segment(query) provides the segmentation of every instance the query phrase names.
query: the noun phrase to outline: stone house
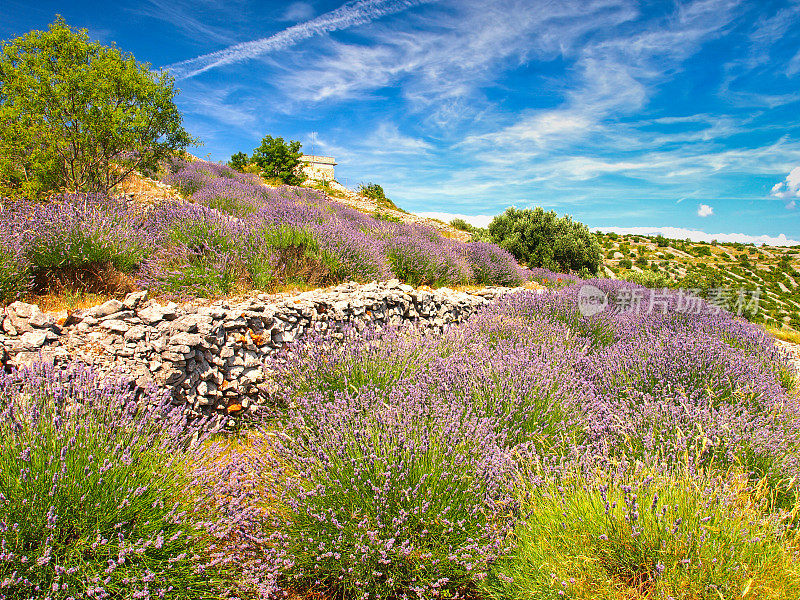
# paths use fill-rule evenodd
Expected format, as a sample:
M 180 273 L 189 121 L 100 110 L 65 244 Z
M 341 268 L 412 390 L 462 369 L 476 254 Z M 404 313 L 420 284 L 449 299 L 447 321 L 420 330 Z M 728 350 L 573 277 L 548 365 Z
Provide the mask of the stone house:
M 333 157 L 312 155 L 307 155 L 303 154 L 300 159 L 303 164 L 303 171 L 309 179 L 321 181 L 331 181 L 335 179 L 334 172 L 335 160 Z

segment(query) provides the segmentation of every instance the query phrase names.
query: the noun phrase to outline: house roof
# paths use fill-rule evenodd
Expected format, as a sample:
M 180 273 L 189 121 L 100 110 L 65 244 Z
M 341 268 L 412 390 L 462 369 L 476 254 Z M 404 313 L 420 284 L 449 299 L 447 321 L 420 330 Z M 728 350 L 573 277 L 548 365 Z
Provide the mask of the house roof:
M 334 166 L 337 164 L 335 161 L 334 157 L 313 155 L 302 155 L 300 159 L 301 161 L 306 162 L 313 164 L 322 164 Z

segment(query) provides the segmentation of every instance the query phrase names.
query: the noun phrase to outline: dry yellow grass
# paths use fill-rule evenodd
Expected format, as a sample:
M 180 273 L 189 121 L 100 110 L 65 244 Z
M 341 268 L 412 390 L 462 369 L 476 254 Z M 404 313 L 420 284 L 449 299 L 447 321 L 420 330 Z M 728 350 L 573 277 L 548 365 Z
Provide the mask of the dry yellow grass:
M 84 294 L 78 295 L 63 293 L 61 294 L 49 294 L 38 296 L 31 296 L 23 298 L 24 302 L 35 304 L 43 311 L 56 313 L 65 310 L 72 310 L 89 308 L 96 305 L 101 304 L 111 299 L 112 296 L 104 294 Z
M 777 328 L 775 327 L 766 327 L 766 330 L 774 337 L 780 340 L 796 344 L 800 344 L 800 332 L 797 331 L 788 327 Z
M 36 304 L 42 311 L 55 313 L 67 310 L 73 310 L 84 309 L 101 304 L 115 297 L 122 298 L 126 294 L 94 293 L 80 293 L 67 290 L 60 292 L 26 296 L 21 300 L 27 303 Z M 314 284 L 293 282 L 288 284 L 277 285 L 267 290 L 257 290 L 244 284 L 239 285 L 230 295 L 187 300 L 189 303 L 198 302 L 202 304 L 220 300 L 227 300 L 233 302 L 242 301 L 256 293 L 264 293 L 274 297 L 289 296 L 319 289 L 327 289 L 327 287 Z M 447 288 L 460 292 L 473 293 L 483 290 L 485 286 L 473 285 L 458 285 Z M 541 285 L 535 282 L 526 282 L 521 287 L 531 290 L 544 289 Z M 418 289 L 434 291 L 430 286 L 422 286 Z M 800 334 L 792 331 L 797 337 L 796 343 L 800 343 Z M 166 301 L 170 299 L 156 296 L 157 300 Z

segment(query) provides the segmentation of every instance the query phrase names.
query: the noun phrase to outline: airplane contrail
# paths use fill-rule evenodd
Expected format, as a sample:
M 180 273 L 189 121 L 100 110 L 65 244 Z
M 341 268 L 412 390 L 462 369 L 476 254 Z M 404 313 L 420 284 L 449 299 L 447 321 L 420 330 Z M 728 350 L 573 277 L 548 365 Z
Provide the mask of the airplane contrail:
M 290 47 L 303 40 L 330 32 L 368 23 L 384 16 L 400 12 L 436 0 L 351 0 L 340 7 L 310 20 L 287 28 L 271 36 L 230 46 L 217 51 L 168 65 L 164 67 L 178 80 L 192 77 L 217 67 L 254 58 L 275 51 Z

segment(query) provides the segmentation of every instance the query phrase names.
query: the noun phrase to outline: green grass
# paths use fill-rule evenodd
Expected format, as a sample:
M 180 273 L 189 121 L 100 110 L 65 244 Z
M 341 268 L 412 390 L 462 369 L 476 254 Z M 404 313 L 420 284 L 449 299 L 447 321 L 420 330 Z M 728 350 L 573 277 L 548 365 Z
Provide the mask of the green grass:
M 520 486 L 522 521 L 514 533 L 515 551 L 499 560 L 483 587 L 486 596 L 494 600 L 561 599 L 612 600 L 658 598 L 717 600 L 739 598 L 788 600 L 800 597 L 800 568 L 793 554 L 797 548 L 797 534 L 793 526 L 797 510 L 771 516 L 768 486 L 748 487 L 746 478 L 729 473 L 717 478 L 671 477 L 645 472 L 629 473 L 618 479 L 601 476 L 588 480 L 552 481 L 534 484 L 536 472 Z

